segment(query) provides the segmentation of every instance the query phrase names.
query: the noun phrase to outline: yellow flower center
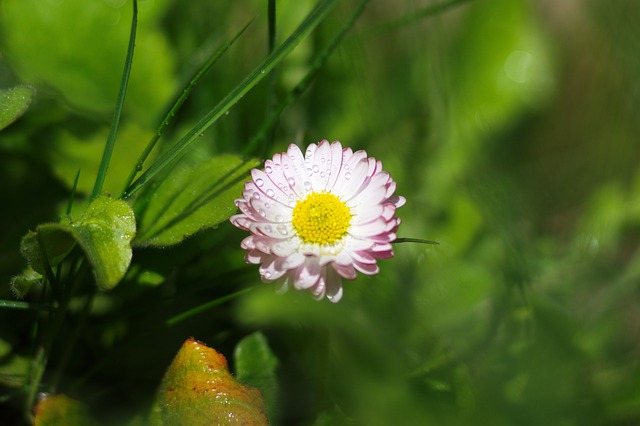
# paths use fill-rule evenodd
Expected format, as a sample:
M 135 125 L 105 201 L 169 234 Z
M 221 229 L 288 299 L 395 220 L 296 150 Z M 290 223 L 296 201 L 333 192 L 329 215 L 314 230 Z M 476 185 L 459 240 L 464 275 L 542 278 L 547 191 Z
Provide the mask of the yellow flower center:
M 304 242 L 323 245 L 328 245 L 334 243 L 346 235 L 351 221 L 352 216 L 347 205 L 335 195 L 324 191 L 320 192 L 312 192 L 303 200 L 298 201 L 293 210 L 292 224 L 297 233 Z

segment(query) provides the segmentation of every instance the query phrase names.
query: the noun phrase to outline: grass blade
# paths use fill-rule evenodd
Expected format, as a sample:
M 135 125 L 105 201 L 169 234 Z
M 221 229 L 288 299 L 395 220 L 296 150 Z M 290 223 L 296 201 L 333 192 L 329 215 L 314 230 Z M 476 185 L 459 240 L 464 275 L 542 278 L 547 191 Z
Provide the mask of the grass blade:
M 254 137 L 243 149 L 243 155 L 251 155 L 255 154 L 256 147 L 260 142 L 265 140 L 272 135 L 280 116 L 285 109 L 299 98 L 309 86 L 319 71 L 353 25 L 364 9 L 369 0 L 361 0 L 359 4 L 350 17 L 327 46 L 316 57 L 307 73 L 301 81 L 293 88 L 268 117 Z M 269 144 L 265 144 L 268 150 Z
M 187 99 L 196 85 L 210 70 L 213 66 L 220 58 L 237 40 L 246 30 L 252 24 L 253 18 L 232 38 L 215 52 L 199 69 L 174 103 L 162 120 L 156 131 L 140 156 L 126 181 L 120 196 L 121 199 L 137 174 L 142 170 L 144 163 L 162 135 L 171 122 L 173 118 Z
M 240 83 L 220 102 L 196 124 L 194 128 L 175 145 L 163 155 L 139 178 L 130 186 L 122 197 L 127 198 L 137 191 L 159 173 L 167 170 L 174 165 L 184 154 L 189 147 L 196 141 L 198 137 L 212 125 L 227 111 L 266 76 L 274 67 L 292 51 L 295 46 L 317 26 L 338 2 L 338 0 L 325 0 L 313 10 L 288 39 L 279 46 L 269 55 Z
M 109 133 L 94 186 L 91 196 L 91 200 L 95 199 L 101 192 L 102 188 L 107 172 L 115 144 L 115 141 L 127 89 L 132 66 L 136 35 L 137 21 L 137 0 L 133 0 L 133 11 L 131 28 L 129 42 L 121 84 Z
M 392 21 L 391 20 L 383 24 L 375 26 L 363 32 L 362 36 L 376 36 L 386 32 L 396 30 L 404 26 L 412 24 L 422 19 L 438 14 L 461 4 L 468 3 L 473 0 L 452 0 L 426 6 Z

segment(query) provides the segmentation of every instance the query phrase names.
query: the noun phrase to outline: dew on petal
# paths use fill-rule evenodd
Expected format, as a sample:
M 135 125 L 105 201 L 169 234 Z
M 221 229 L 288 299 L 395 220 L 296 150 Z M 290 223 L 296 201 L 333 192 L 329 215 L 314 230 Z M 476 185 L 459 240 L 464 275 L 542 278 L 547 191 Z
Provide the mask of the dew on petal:
M 287 227 L 283 225 L 279 225 L 276 229 L 278 230 L 280 234 L 284 235 L 288 235 L 288 231 Z
M 340 280 L 329 289 L 323 281 L 314 287 L 299 285 L 295 271 L 286 272 L 292 267 L 297 268 L 302 260 L 313 267 L 315 276 L 330 278 L 328 274 L 335 274 L 332 263 L 339 266 L 349 279 L 355 278 L 356 272 L 372 275 L 378 272 L 377 260 L 394 256 L 389 242 L 395 240 L 395 233 L 400 221 L 394 214 L 401 197 L 392 195 L 396 188 L 388 173 L 382 170 L 382 164 L 362 151 L 356 151 L 323 141 L 330 146 L 329 152 L 323 144 L 322 153 L 316 156 L 318 144 L 309 144 L 304 159 L 296 149 L 296 156 L 288 152 L 276 154 L 263 165 L 264 175 L 259 172 L 246 185 L 241 197 L 234 202 L 241 212 L 230 219 L 232 224 L 255 235 L 254 240 L 241 246 L 249 252 L 246 257 L 248 263 L 261 264 L 260 271 L 263 280 L 270 282 L 281 278 L 282 289 L 292 288 L 307 289 L 317 298 L 327 297 L 334 303 L 343 295 Z M 327 207 L 325 194 L 333 194 L 337 199 L 336 204 L 346 206 L 349 216 L 345 217 L 346 235 L 337 240 L 321 240 L 314 235 L 320 235 L 333 225 L 331 212 L 339 208 L 333 205 Z M 320 198 L 314 210 L 304 210 L 309 217 L 306 223 L 299 207 L 313 194 Z M 356 189 L 360 188 L 357 208 L 344 199 Z M 352 222 L 351 218 L 368 211 L 367 221 Z M 309 219 L 318 216 L 317 209 L 324 210 L 326 219 L 314 220 Z M 289 259 L 276 253 L 288 254 L 295 253 L 295 258 Z M 252 209 L 253 199 L 263 201 Z M 314 189 L 314 179 L 318 179 L 318 183 L 322 188 Z M 341 185 L 345 186 L 347 194 L 340 190 Z M 292 209 L 282 210 L 286 205 Z M 279 249 L 277 244 L 284 244 Z

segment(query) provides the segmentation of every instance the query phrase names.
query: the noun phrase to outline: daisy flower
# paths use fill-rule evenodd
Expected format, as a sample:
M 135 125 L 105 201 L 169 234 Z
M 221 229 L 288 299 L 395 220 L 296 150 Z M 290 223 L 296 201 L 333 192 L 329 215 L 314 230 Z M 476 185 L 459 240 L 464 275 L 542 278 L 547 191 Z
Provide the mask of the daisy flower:
M 388 172 L 382 170 L 382 163 L 361 150 L 354 152 L 337 141 L 332 143 L 324 140 L 316 144 L 309 145 L 304 155 L 298 146 L 291 144 L 285 153 L 275 155 L 265 162 L 264 170 L 252 169 L 250 180 L 245 183 L 243 197 L 234 201 L 241 213 L 229 218 L 234 226 L 252 233 L 241 242 L 241 247 L 248 251 L 244 259 L 249 263 L 260 265 L 259 271 L 263 282 L 278 282 L 282 291 L 292 288 L 310 291 L 317 300 L 327 297 L 331 302 L 338 302 L 342 296 L 342 278 L 354 279 L 358 272 L 368 275 L 377 274 L 379 270 L 376 260 L 393 257 L 391 242 L 395 241 L 400 219 L 395 217 L 396 209 L 405 203 L 405 197 L 392 195 L 397 187 Z

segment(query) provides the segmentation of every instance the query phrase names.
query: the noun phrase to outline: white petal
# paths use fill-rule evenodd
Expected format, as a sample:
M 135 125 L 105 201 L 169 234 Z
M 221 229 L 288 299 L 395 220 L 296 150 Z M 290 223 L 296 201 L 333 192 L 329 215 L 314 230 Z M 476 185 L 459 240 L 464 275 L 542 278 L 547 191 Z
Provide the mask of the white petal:
M 278 202 L 286 206 L 290 204 L 290 199 L 288 194 L 282 191 L 264 171 L 253 169 L 251 172 L 252 177 L 258 191 L 262 194 L 270 199 L 274 202 Z M 274 171 L 272 175 L 278 174 L 282 177 L 282 173 Z
M 357 205 L 351 209 L 353 215 L 351 223 L 355 225 L 365 224 L 381 217 L 385 209 L 383 205 L 363 205 Z
M 346 265 L 339 265 L 334 263 L 332 266 L 339 275 L 347 279 L 355 279 L 356 277 L 356 272 L 354 267 L 352 264 Z
M 308 168 L 307 172 L 310 176 L 314 191 L 322 191 L 327 189 L 327 185 L 328 173 L 327 162 L 330 158 L 330 145 L 325 139 L 317 145 L 318 146 L 313 155 L 313 159 Z
M 366 160 L 364 159 L 349 167 L 349 171 L 346 171 L 340 181 L 336 183 L 332 189 L 332 192 L 340 196 L 343 201 L 347 201 L 357 194 L 366 179 L 368 166 Z M 356 156 L 355 153 L 352 158 Z
M 349 234 L 356 237 L 370 237 L 381 234 L 387 230 L 387 223 L 384 219 L 380 218 L 370 222 L 360 225 L 355 224 L 350 227 L 348 231 Z
M 249 202 L 258 221 L 275 223 L 290 222 L 292 217 L 292 209 L 289 207 L 270 199 L 262 198 L 257 199 L 253 198 Z
M 294 287 L 298 289 L 306 289 L 310 288 L 316 284 L 320 277 L 322 267 L 321 269 L 317 259 L 313 257 L 307 257 L 304 262 L 296 271 L 295 278 Z
M 311 180 L 307 173 L 305 163 L 301 153 L 298 148 L 297 152 L 300 154 L 282 157 L 283 171 L 287 184 L 295 193 L 298 199 L 304 199 L 311 190 L 312 188 Z M 296 152 L 295 150 L 290 149 L 289 151 Z
M 330 153 L 328 161 L 329 163 L 327 169 L 328 176 L 327 179 L 327 185 L 326 189 L 330 192 L 340 177 L 340 173 L 342 166 L 342 144 L 338 141 L 334 141 L 330 147 Z
M 339 275 L 328 269 L 326 279 L 326 296 L 331 302 L 336 303 L 340 301 L 342 297 L 343 292 L 342 285 L 342 281 Z

